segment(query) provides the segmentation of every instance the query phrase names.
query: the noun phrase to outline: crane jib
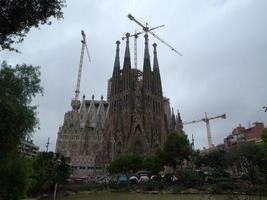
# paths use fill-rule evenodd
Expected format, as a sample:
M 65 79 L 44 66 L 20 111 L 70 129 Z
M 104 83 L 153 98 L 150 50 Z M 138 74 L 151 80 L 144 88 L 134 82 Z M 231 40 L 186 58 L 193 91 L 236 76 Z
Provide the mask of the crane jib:
M 172 50 L 178 54 L 178 55 L 182 56 L 183 55 L 176 50 L 170 45 L 159 37 L 154 33 L 150 30 L 155 30 L 153 29 L 148 27 L 146 23 L 146 26 L 144 25 L 133 17 L 131 14 L 128 14 L 128 18 L 136 23 L 143 28 L 144 31 L 150 33 L 152 35 L 161 42 L 167 46 Z

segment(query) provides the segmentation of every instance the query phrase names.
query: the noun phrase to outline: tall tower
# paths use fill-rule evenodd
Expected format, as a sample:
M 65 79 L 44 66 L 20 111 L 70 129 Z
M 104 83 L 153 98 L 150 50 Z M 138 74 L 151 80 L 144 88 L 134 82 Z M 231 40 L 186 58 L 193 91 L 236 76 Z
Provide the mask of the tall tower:
M 123 154 L 135 154 L 144 155 L 152 153 L 156 148 L 162 145 L 168 132 L 168 121 L 167 123 L 163 107 L 164 100 L 163 99 L 161 81 L 157 55 L 156 44 L 153 45 L 154 49 L 153 53 L 154 55 L 153 72 L 151 69 L 148 40 L 148 35 L 145 33 L 145 44 L 144 53 L 143 72 L 137 69 L 131 68 L 131 64 L 129 42 L 129 35 L 127 32 L 126 37 L 126 43 L 123 67 L 124 68 L 120 69 L 119 52 L 119 41 L 117 43 L 113 73 L 111 80 L 111 91 L 109 105 L 109 112 L 107 118 L 107 123 L 105 133 L 105 139 L 104 152 L 107 162 Z

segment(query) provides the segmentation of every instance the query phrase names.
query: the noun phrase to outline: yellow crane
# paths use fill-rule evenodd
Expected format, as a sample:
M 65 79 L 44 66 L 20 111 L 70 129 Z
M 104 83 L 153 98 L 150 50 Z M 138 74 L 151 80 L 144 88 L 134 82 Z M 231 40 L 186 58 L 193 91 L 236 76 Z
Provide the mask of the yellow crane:
M 78 71 L 76 87 L 75 92 L 75 96 L 71 103 L 72 107 L 74 111 L 78 111 L 78 110 L 80 107 L 79 95 L 80 91 L 80 86 L 82 70 L 83 60 L 85 47 L 86 49 L 87 55 L 90 63 L 91 59 L 90 58 L 89 52 L 86 41 L 86 36 L 83 30 L 81 30 L 82 39 L 81 42 L 82 44 L 80 58 Z
M 187 122 L 184 122 L 183 125 L 186 125 L 194 123 L 203 122 L 201 121 L 205 122 L 207 130 L 208 144 L 209 148 L 212 148 L 213 144 L 212 143 L 211 133 L 210 124 L 210 120 L 218 119 L 219 118 L 226 119 L 226 114 L 223 114 L 218 116 L 212 117 L 208 117 L 206 111 L 205 113 L 205 117 L 201 119 L 191 121 Z

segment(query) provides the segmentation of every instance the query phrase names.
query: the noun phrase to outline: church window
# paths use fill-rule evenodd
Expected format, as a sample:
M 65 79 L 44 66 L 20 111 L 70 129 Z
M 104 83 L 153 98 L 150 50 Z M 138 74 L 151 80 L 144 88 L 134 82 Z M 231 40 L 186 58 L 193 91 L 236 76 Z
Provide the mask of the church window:
M 119 106 L 119 110 L 122 110 L 122 103 L 120 99 L 118 102 Z
M 75 150 L 76 150 L 77 146 L 77 144 L 75 143 L 73 144 L 72 145 L 72 149 Z
M 141 155 L 139 154 L 143 154 L 143 147 L 142 143 L 138 140 L 137 140 L 134 145 L 134 154 Z
M 119 155 L 122 153 L 122 146 L 121 142 L 118 142 L 115 148 L 118 156 Z

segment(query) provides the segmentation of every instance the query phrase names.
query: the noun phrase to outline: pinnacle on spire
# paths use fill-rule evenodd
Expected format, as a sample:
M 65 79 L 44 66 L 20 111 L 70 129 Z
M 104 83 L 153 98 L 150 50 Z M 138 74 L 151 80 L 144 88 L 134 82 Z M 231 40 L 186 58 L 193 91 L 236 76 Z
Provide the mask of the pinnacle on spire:
M 145 37 L 145 52 L 144 59 L 149 59 L 150 58 L 149 54 L 148 41 L 148 37 L 147 32 L 144 37 Z
M 147 33 L 144 35 L 145 39 L 145 44 L 144 59 L 144 68 L 146 66 L 150 68 L 151 67 L 150 64 L 150 57 L 149 52 L 148 41 L 148 37 Z
M 119 49 L 120 41 L 116 41 L 116 46 L 117 44 L 116 51 L 115 60 L 114 65 L 114 69 L 116 67 L 120 68 L 120 64 L 119 53 Z
M 154 52 L 154 59 L 153 66 L 153 70 L 158 69 L 159 69 L 159 67 L 157 55 L 157 48 L 156 50 L 157 45 L 155 42 L 153 45 L 154 49 L 153 54 Z
M 177 129 L 178 129 L 182 130 L 183 128 L 183 122 L 181 118 L 181 116 L 179 110 L 177 110 Z
M 130 33 L 126 33 L 126 46 L 125 50 L 124 63 L 123 68 L 131 68 L 130 56 L 129 41 Z
M 172 109 L 172 113 L 171 111 L 172 116 L 176 116 L 174 114 L 173 106 Z
M 178 124 L 179 122 L 182 126 L 182 121 L 180 113 L 178 109 L 177 110 L 177 118 Z
M 176 124 L 175 117 L 173 108 L 172 106 L 171 115 L 171 129 L 173 132 L 176 128 L 175 126 Z

